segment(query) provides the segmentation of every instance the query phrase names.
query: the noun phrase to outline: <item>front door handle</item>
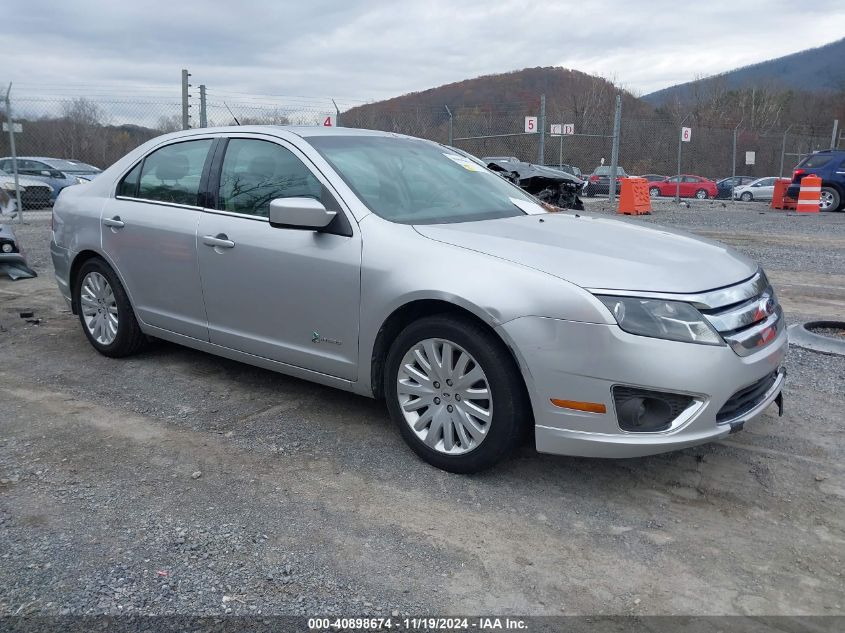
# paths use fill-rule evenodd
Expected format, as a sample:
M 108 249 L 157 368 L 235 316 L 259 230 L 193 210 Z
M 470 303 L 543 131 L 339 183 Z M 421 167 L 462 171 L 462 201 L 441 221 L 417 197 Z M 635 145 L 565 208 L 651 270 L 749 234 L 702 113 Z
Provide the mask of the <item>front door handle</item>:
M 106 226 L 113 228 L 124 228 L 125 224 L 118 215 L 111 218 L 106 218 L 101 221 Z
M 204 244 L 211 247 L 224 248 L 234 248 L 235 242 L 229 239 L 225 234 L 222 233 L 215 236 L 207 235 L 202 238 Z

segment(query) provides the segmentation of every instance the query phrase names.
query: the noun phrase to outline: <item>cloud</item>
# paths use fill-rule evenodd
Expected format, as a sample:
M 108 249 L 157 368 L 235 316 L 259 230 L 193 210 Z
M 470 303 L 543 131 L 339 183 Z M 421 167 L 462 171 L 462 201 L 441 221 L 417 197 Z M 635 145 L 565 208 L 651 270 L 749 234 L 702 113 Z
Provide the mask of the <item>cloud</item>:
M 375 100 L 481 75 L 529 67 L 559 65 L 605 76 L 641 93 L 821 44 L 819 33 L 845 33 L 845 3 L 822 0 L 806 6 L 787 0 L 736 2 L 683 3 L 660 0 L 643 4 L 606 0 L 565 3 L 421 0 L 340 3 L 332 0 L 304 2 L 225 2 L 147 0 L 143 3 L 116 3 L 103 0 L 57 3 L 36 0 L 17 4 L 13 31 L 6 29 L 0 80 L 16 81 L 18 94 L 106 93 L 116 95 L 178 96 L 180 68 L 190 68 L 193 84 L 206 83 L 210 97 L 227 94 L 328 96 Z

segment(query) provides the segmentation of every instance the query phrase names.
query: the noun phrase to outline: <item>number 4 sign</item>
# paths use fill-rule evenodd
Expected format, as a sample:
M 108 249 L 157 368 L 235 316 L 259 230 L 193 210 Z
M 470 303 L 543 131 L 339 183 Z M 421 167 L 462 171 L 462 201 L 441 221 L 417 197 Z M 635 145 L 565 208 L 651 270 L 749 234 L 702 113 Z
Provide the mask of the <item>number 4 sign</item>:
M 681 140 L 684 142 L 690 142 L 691 138 L 691 128 L 687 127 L 682 127 L 681 130 Z
M 324 120 L 322 124 L 322 126 L 327 127 L 331 127 L 335 124 L 333 122 L 333 118 L 331 115 L 327 115 Z

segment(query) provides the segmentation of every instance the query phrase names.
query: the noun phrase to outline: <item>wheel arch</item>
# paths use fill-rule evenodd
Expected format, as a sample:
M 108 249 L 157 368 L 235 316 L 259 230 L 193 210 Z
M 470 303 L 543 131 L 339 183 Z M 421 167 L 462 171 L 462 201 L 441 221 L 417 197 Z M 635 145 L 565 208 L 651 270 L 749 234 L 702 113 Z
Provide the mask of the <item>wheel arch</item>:
M 103 260 L 112 270 L 118 278 L 134 311 L 134 303 L 131 292 L 120 272 L 110 259 L 103 253 L 92 248 L 85 248 L 76 253 L 71 262 L 68 275 L 68 281 L 71 294 L 71 307 L 73 314 L 78 314 L 78 306 L 76 305 L 75 290 L 78 275 L 81 268 L 86 262 L 96 258 Z
M 384 396 L 383 389 L 385 363 L 391 343 L 400 332 L 411 323 L 422 318 L 443 314 L 454 315 L 474 322 L 493 334 L 504 346 L 519 371 L 520 380 L 527 397 L 527 386 L 518 357 L 507 341 L 505 341 L 492 325 L 489 319 L 482 318 L 477 312 L 467 307 L 442 299 L 427 298 L 412 300 L 395 309 L 383 322 L 377 333 L 373 346 L 370 359 L 370 386 L 373 396 L 380 399 Z

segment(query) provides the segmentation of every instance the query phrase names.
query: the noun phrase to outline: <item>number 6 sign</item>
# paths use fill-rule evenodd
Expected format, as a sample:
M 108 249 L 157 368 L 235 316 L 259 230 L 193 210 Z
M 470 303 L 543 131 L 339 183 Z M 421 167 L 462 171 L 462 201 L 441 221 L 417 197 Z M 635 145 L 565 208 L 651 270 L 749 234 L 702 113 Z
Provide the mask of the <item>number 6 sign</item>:
M 691 139 L 691 128 L 687 127 L 682 127 L 681 130 L 681 140 L 684 142 L 689 142 Z
M 537 116 L 525 116 L 525 133 L 537 133 Z

